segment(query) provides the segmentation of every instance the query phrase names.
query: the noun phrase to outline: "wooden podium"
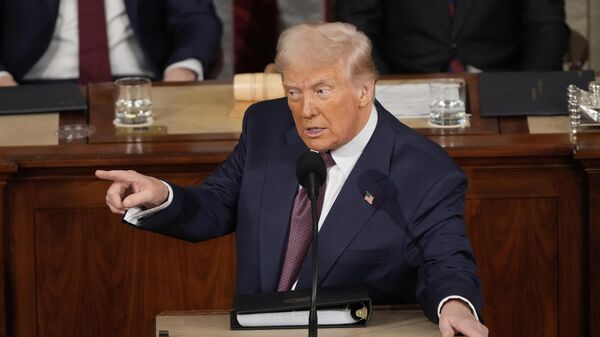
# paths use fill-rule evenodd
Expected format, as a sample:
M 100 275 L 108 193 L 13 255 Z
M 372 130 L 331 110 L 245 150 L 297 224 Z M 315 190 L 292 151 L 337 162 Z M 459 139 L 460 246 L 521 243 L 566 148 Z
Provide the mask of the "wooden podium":
M 307 329 L 250 330 L 242 330 L 230 331 L 229 326 L 229 314 L 224 312 L 216 314 L 204 311 L 170 311 L 159 314 L 156 318 L 156 336 L 159 336 L 159 331 L 167 331 L 169 337 L 242 337 L 270 337 L 307 336 Z M 440 333 L 437 326 L 426 318 L 421 310 L 407 310 L 383 309 L 375 308 L 369 325 L 365 328 L 360 327 L 352 328 L 320 328 L 318 335 L 326 337 L 340 337 L 367 336 L 371 337 L 390 336 L 435 337 L 439 337 Z

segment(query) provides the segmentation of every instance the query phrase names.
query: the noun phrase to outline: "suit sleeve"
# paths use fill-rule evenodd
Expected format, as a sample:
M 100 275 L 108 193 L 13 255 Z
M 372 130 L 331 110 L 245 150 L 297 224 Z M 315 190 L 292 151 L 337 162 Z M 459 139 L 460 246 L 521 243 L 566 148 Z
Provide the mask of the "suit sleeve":
M 383 38 L 384 34 L 384 13 L 383 0 L 346 0 L 342 1 L 336 1 L 334 11 L 336 20 L 353 24 L 360 30 L 366 34 L 372 42 L 373 46 L 373 60 L 376 66 L 377 71 L 382 74 L 390 73 L 390 67 L 385 55 Z
M 564 0 L 529 0 L 522 2 L 523 22 L 523 32 L 522 36 L 523 52 L 521 59 L 521 70 L 539 71 L 552 70 L 562 70 L 562 61 L 567 49 L 568 42 L 570 31 L 565 22 L 565 17 Z
M 463 217 L 465 196 L 467 184 L 466 179 L 460 171 L 453 171 L 443 176 L 433 183 L 423 195 L 411 220 L 409 240 L 406 247 L 409 263 L 416 268 L 418 273 L 417 290 L 417 298 L 426 315 L 434 322 L 438 322 L 438 305 L 445 298 L 449 296 L 460 296 L 469 300 L 475 308 L 479 317 L 482 318 L 482 302 L 480 281 L 476 274 L 477 270 L 475 260 L 469 240 L 466 234 L 465 225 Z
M 169 183 L 173 191 L 172 203 L 165 209 L 141 220 L 139 228 L 194 242 L 206 240 L 228 234 L 235 230 L 237 208 L 245 162 L 247 138 L 247 116 L 252 108 L 249 108 L 244 117 L 243 128 L 239 142 L 228 157 L 201 185 L 192 187 L 182 187 Z
M 167 29 L 171 46 L 171 51 L 166 66 L 181 61 L 191 58 L 199 60 L 202 64 L 205 77 L 210 73 L 210 69 L 215 63 L 220 53 L 220 42 L 222 30 L 222 25 L 216 14 L 215 9 L 211 0 L 166 0 Z

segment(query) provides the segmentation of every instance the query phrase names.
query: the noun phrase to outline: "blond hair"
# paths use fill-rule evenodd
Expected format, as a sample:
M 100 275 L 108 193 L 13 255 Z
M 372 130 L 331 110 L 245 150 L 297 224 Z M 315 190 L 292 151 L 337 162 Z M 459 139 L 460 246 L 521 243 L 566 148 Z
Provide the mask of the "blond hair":
M 333 65 L 343 61 L 342 68 L 347 78 L 353 81 L 373 81 L 378 77 L 371 57 L 372 46 L 368 37 L 354 26 L 347 23 L 336 22 L 334 23 L 306 23 L 293 26 L 285 30 L 281 35 L 278 42 L 275 62 L 279 70 L 284 73 L 289 66 L 303 62 L 308 62 L 314 66 Z

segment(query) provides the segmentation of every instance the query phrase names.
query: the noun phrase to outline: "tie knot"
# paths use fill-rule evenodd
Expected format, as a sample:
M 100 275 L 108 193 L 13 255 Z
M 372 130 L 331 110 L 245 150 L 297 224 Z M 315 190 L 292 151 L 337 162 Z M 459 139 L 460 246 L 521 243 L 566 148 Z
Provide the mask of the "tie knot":
M 329 168 L 336 165 L 335 160 L 333 159 L 330 151 L 327 151 L 329 152 L 320 153 L 325 163 L 327 168 Z

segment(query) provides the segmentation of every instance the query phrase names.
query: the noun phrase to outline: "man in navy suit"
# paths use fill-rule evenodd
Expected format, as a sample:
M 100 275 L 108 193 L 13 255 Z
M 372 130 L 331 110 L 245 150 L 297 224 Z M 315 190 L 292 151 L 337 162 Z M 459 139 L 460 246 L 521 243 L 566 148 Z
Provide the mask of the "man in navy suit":
M 110 65 L 113 76 L 142 75 L 165 80 L 197 80 L 207 76 L 215 63 L 220 49 L 221 24 L 216 14 L 211 0 L 113 0 L 104 2 L 108 46 L 110 53 Z M 78 79 L 78 7 L 87 5 L 86 0 L 49 0 L 0 0 L 0 85 L 14 85 L 24 80 L 28 81 Z
M 462 64 L 463 70 L 504 71 L 533 71 L 562 70 L 562 59 L 566 52 L 569 30 L 565 22 L 564 0 L 411 0 L 337 0 L 335 4 L 335 19 L 351 23 L 367 34 L 374 44 L 374 58 L 378 71 L 383 74 L 393 73 L 425 73 L 458 71 L 456 64 Z
M 457 331 L 469 336 L 487 336 L 487 329 L 476 319 L 481 316 L 482 300 L 475 262 L 463 221 L 464 200 L 467 184 L 464 174 L 439 146 L 406 127 L 374 100 L 376 74 L 371 58 L 371 45 L 367 37 L 350 24 L 331 23 L 317 25 L 302 24 L 286 30 L 280 37 L 276 62 L 283 75 L 283 85 L 288 97 L 258 103 L 250 107 L 245 115 L 239 144 L 213 174 L 198 187 L 180 187 L 131 171 L 96 171 L 98 178 L 114 181 L 106 195 L 107 204 L 114 213 L 125 214 L 125 220 L 140 228 L 191 241 L 205 240 L 236 231 L 237 246 L 237 294 L 249 294 L 278 291 L 281 276 L 296 195 L 301 195 L 295 174 L 296 158 L 310 150 L 331 154 L 336 164 L 327 169 L 326 189 L 319 221 L 319 286 L 366 284 L 375 303 L 420 303 L 426 315 L 439 326 L 443 336 L 452 336 Z M 311 258 L 307 257 L 296 275 L 294 289 L 309 288 L 311 283 Z

